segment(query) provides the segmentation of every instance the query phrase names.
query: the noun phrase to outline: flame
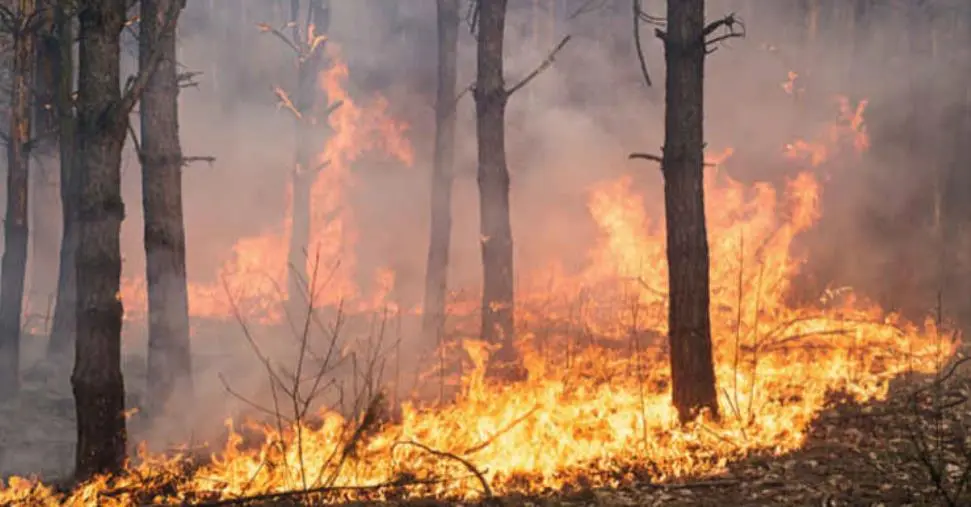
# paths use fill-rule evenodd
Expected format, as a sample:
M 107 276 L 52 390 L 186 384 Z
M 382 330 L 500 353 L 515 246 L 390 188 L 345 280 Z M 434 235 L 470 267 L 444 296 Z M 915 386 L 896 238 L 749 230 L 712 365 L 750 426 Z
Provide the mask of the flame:
M 666 362 L 666 269 L 663 226 L 652 223 L 630 177 L 599 183 L 590 189 L 588 209 L 602 236 L 590 251 L 588 268 L 571 274 L 555 263 L 517 300 L 521 350 L 530 376 L 524 383 L 499 386 L 485 381 L 484 370 L 491 346 L 470 339 L 462 342 L 462 355 L 471 368 L 459 379 L 460 394 L 449 404 L 431 408 L 404 402 L 398 423 L 377 424 L 370 408 L 355 418 L 324 410 L 313 420 L 282 427 L 252 423 L 240 431 L 228 420 L 229 437 L 224 447 L 206 463 L 187 470 L 184 456 L 152 456 L 143 451 L 126 476 L 96 478 L 64 496 L 36 481 L 13 477 L 0 492 L 0 501 L 42 505 L 120 505 L 220 499 L 329 486 L 325 499 L 382 498 L 386 495 L 434 495 L 461 500 L 481 496 L 483 480 L 495 493 L 544 491 L 585 480 L 588 484 L 609 486 L 633 478 L 637 469 L 650 466 L 654 481 L 723 471 L 729 462 L 755 452 L 783 453 L 801 446 L 810 423 L 835 389 L 861 401 L 885 397 L 891 378 L 908 371 L 934 371 L 957 346 L 931 320 L 918 327 L 849 294 L 826 293 L 816 308 L 795 308 L 787 304 L 786 295 L 804 260 L 793 252 L 793 240 L 818 220 L 821 184 L 809 169 L 793 177 L 781 192 L 765 183 L 747 187 L 726 174 L 730 151 L 714 157 L 705 178 L 711 249 L 712 326 L 723 419 L 680 427 L 670 400 L 670 377 Z M 842 100 L 840 120 L 796 156 L 791 145 L 783 151 L 784 158 L 814 167 L 839 155 L 870 146 L 862 120 L 865 102 L 854 107 Z M 275 265 L 256 254 L 273 245 L 241 242 L 238 267 Z M 378 271 L 375 294 L 383 298 L 394 288 L 393 270 Z M 262 445 L 244 445 L 243 431 L 255 431 L 263 436 Z M 461 300 L 453 304 L 450 312 L 463 312 L 473 305 Z M 337 163 L 353 149 L 329 152 Z
M 312 214 L 307 273 L 319 273 L 314 292 L 316 306 L 325 306 L 361 296 L 354 280 L 356 234 L 353 214 L 347 202 L 346 193 L 355 183 L 350 166 L 365 153 L 381 153 L 408 166 L 413 165 L 414 153 L 406 135 L 408 126 L 389 116 L 387 100 L 381 97 L 365 105 L 358 104 L 345 88 L 349 72 L 337 45 L 329 42 L 327 50 L 333 64 L 319 75 L 319 87 L 327 98 L 329 108 L 337 106 L 327 119 L 332 134 L 318 155 L 317 162 L 322 167 L 311 189 Z M 237 311 L 242 318 L 263 323 L 280 322 L 283 316 L 282 302 L 287 299 L 286 277 L 291 213 L 288 202 L 287 217 L 283 223 L 258 235 L 239 239 L 233 246 L 227 259 L 218 270 L 213 283 L 189 283 L 188 289 L 190 316 L 216 319 L 231 319 Z M 124 278 L 121 293 L 126 309 L 126 320 L 143 319 L 147 308 L 146 286 L 143 278 Z M 285 108 L 289 102 L 285 91 L 279 88 L 276 92 Z

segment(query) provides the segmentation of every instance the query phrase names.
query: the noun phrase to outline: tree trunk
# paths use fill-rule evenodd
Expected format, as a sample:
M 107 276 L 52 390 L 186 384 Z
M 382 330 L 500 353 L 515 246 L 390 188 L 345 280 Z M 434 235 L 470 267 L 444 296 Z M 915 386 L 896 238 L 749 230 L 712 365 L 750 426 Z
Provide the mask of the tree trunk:
M 77 168 L 79 178 L 78 241 L 76 256 L 77 281 L 77 331 L 75 367 L 71 379 L 76 402 L 77 422 L 76 479 L 85 480 L 96 474 L 115 472 L 121 469 L 125 461 L 127 433 L 124 412 L 124 385 L 120 365 L 123 306 L 118 296 L 122 261 L 120 251 L 120 229 L 124 214 L 120 177 L 121 155 L 126 134 L 128 118 L 127 111 L 120 111 L 120 34 L 126 22 L 126 0 L 83 0 L 78 2 L 79 34 L 79 69 L 77 107 Z
M 12 86 L 11 90 L 9 140 L 7 148 L 7 201 L 4 225 L 4 250 L 0 267 L 0 376 L 0 399 L 9 399 L 15 396 L 19 390 L 19 365 L 21 325 L 28 246 L 28 195 L 29 155 L 27 148 L 31 132 L 31 90 L 34 61 L 34 34 L 28 31 L 15 36 L 14 45 Z M 34 14 L 36 9 L 35 0 L 19 0 L 17 4 L 17 17 L 23 19 Z
M 77 209 L 78 191 L 77 172 L 74 168 L 76 121 L 72 96 L 74 92 L 74 35 L 73 18 L 70 13 L 72 0 L 58 0 L 55 9 L 55 28 L 60 54 L 57 80 L 58 86 L 55 107 L 59 123 L 60 175 L 60 192 L 62 215 L 62 235 L 60 247 L 58 275 L 53 323 L 47 353 L 49 359 L 66 367 L 70 351 L 75 343 L 77 293 L 75 255 L 77 248 Z
M 186 246 L 182 199 L 182 167 L 183 157 L 179 135 L 178 104 L 179 85 L 177 79 L 175 20 L 169 22 L 171 27 L 162 34 L 171 3 L 183 0 L 141 0 L 139 43 L 140 71 L 149 73 L 150 53 L 156 51 L 162 54 L 143 94 L 140 106 L 141 132 L 142 186 L 149 322 L 147 385 L 147 409 L 150 416 L 171 415 L 171 404 L 176 393 L 181 397 L 192 398 L 192 382 L 186 268 Z
M 507 0 L 479 1 L 477 61 L 477 78 L 474 95 L 476 103 L 478 149 L 478 182 L 480 197 L 480 236 L 483 264 L 482 339 L 501 346 L 490 360 L 490 376 L 509 378 L 519 376 L 521 371 L 514 343 L 514 290 L 513 241 L 511 228 L 509 195 L 510 179 L 506 162 L 504 119 L 509 95 L 505 87 L 503 71 L 503 43 Z
M 454 114 L 457 94 L 457 51 L 460 16 L 458 0 L 438 0 L 437 16 L 438 32 L 438 85 L 435 110 L 436 124 L 432 178 L 430 240 L 427 262 L 424 311 L 423 316 L 423 336 L 431 343 L 441 339 L 444 325 L 447 288 L 447 278 L 452 222 L 451 212 L 456 119 Z
M 717 418 L 718 409 L 713 360 L 710 314 L 709 252 L 705 218 L 703 183 L 703 88 L 705 55 L 704 34 L 704 0 L 668 1 L 667 16 L 668 31 L 665 38 L 666 76 L 665 141 L 663 151 L 663 166 L 670 296 L 668 317 L 672 380 L 673 401 L 682 422 L 691 421 L 705 408 Z
M 61 54 L 55 26 L 56 8 L 57 0 L 41 0 L 40 4 L 41 8 L 40 15 L 44 20 L 42 25 L 39 29 L 35 54 L 36 60 L 36 72 L 34 79 L 35 99 L 33 103 L 33 111 L 34 129 L 39 140 L 39 146 L 54 148 L 58 124 L 55 104 L 58 84 L 57 77 Z
M 321 93 L 318 89 L 318 77 L 323 59 L 323 47 L 311 48 L 307 41 L 308 34 L 300 31 L 298 23 L 299 13 L 299 2 L 293 2 L 292 16 L 294 43 L 305 53 L 298 65 L 298 80 L 294 106 L 301 116 L 296 121 L 297 136 L 295 160 L 292 176 L 292 194 L 291 231 L 288 256 L 288 301 L 291 307 L 291 313 L 301 324 L 306 317 L 308 298 L 311 293 L 307 290 L 313 282 L 308 274 L 308 256 L 313 257 L 314 253 L 310 251 L 311 205 L 311 190 L 317 174 L 315 155 L 320 146 L 313 134 L 315 110 Z M 316 35 L 326 34 L 329 22 L 329 2 L 326 6 L 322 0 L 311 0 L 310 16 L 307 22 L 308 31 L 312 24 Z
M 58 196 L 52 167 L 47 164 L 38 164 L 32 169 L 30 177 L 30 216 L 29 221 L 31 225 L 27 285 L 29 290 L 25 297 L 25 304 L 30 309 L 35 303 L 46 304 L 56 283 L 55 274 L 50 268 L 57 260 L 55 256 L 58 246 Z M 55 107 L 57 85 L 56 81 L 60 55 L 54 31 L 54 0 L 39 0 L 37 4 L 39 23 L 36 34 L 32 108 L 33 153 L 53 156 L 57 146 L 57 123 Z

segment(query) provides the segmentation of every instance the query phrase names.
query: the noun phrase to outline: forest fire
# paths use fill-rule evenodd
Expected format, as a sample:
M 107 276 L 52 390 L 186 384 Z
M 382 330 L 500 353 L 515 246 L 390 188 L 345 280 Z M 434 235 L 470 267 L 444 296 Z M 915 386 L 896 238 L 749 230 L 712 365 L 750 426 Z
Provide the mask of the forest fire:
M 327 278 L 327 291 L 317 286 L 313 292 L 321 296 L 314 303 L 323 306 L 359 299 L 361 292 L 353 281 L 355 234 L 353 214 L 344 194 L 354 181 L 350 165 L 367 152 L 380 153 L 409 166 L 413 163 L 414 154 L 405 134 L 408 126 L 388 117 L 386 100 L 380 97 L 371 103 L 359 105 L 354 102 L 345 87 L 348 74 L 347 65 L 340 58 L 339 48 L 331 43 L 327 49 L 333 63 L 318 79 L 320 87 L 334 111 L 326 119 L 333 133 L 317 160 L 325 170 L 320 170 L 312 186 L 311 250 L 308 254 L 308 272 L 318 261 L 322 270 L 333 270 Z M 212 283 L 190 283 L 188 287 L 190 314 L 194 317 L 229 320 L 236 316 L 260 323 L 279 323 L 282 317 L 282 304 L 287 298 L 287 247 L 292 213 L 288 210 L 284 223 L 260 235 L 238 239 Z M 127 320 L 144 319 L 147 304 L 144 279 L 123 279 L 121 293 Z M 277 89 L 283 107 L 293 108 L 285 91 Z M 376 280 L 378 293 L 383 289 L 382 280 Z
M 612 485 L 646 473 L 655 481 L 721 472 L 728 463 L 754 452 L 784 453 L 801 445 L 808 425 L 836 390 L 863 401 L 884 396 L 891 378 L 909 371 L 935 371 L 957 346 L 930 321 L 919 327 L 848 295 L 833 292 L 811 308 L 792 308 L 786 300 L 802 261 L 792 250 L 793 239 L 818 219 L 820 185 L 811 169 L 834 156 L 853 156 L 870 145 L 861 119 L 866 105 L 840 100 L 840 119 L 817 140 L 795 142 L 780 152 L 780 162 L 806 166 L 781 192 L 765 183 L 750 188 L 728 177 L 723 166 L 732 151 L 710 157 L 706 183 L 712 263 L 712 319 L 722 419 L 680 427 L 670 400 L 670 376 L 667 364 L 664 229 L 651 223 L 629 177 L 602 182 L 589 191 L 588 209 L 602 236 L 589 253 L 589 267 L 573 275 L 554 265 L 555 279 L 541 290 L 521 292 L 517 309 L 528 380 L 511 386 L 487 382 L 483 373 L 490 346 L 473 340 L 462 341 L 463 356 L 470 366 L 458 381 L 461 392 L 447 404 L 429 407 L 404 402 L 398 421 L 381 424 L 369 409 L 351 420 L 331 411 L 292 426 L 249 423 L 265 436 L 262 445 L 244 445 L 242 433 L 232 432 L 223 449 L 204 463 L 188 466 L 186 456 L 141 456 L 125 476 L 95 479 L 64 496 L 39 483 L 14 477 L 0 493 L 0 502 L 27 505 L 127 505 L 139 500 L 164 503 L 227 499 L 294 490 L 319 490 L 326 499 L 426 495 L 462 499 L 509 492 L 536 492 L 573 485 L 581 475 L 586 483 Z M 340 190 L 349 182 L 348 164 L 376 138 L 393 140 L 380 148 L 407 163 L 412 157 L 399 128 L 382 116 L 380 106 L 372 111 L 347 106 L 332 118 L 337 135 L 321 157 L 333 163 L 315 187 L 315 232 L 323 245 L 339 245 L 324 254 L 347 256 L 354 238 L 352 216 L 341 204 Z M 280 318 L 269 309 L 279 307 L 287 238 L 271 234 L 240 240 L 221 274 L 250 317 Z M 198 316 L 230 316 L 231 308 L 215 303 L 223 288 L 192 286 L 192 312 Z M 325 302 L 361 295 L 347 278 L 328 284 Z M 323 84 L 336 85 L 345 69 L 339 66 Z M 378 277 L 386 287 L 394 272 L 383 270 Z M 453 314 L 471 306 L 461 300 L 450 308 Z M 381 302 L 367 299 L 361 311 Z

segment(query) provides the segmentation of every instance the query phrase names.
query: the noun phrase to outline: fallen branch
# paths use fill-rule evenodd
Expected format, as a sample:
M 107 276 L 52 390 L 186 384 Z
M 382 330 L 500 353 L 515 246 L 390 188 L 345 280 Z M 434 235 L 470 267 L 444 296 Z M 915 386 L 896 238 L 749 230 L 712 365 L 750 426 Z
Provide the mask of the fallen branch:
M 477 478 L 481 485 L 486 498 L 493 498 L 494 494 L 487 480 L 483 474 L 474 464 L 458 455 L 444 451 L 437 450 L 415 441 L 397 441 L 392 447 L 392 454 L 397 446 L 402 445 L 414 446 L 436 457 L 451 459 L 461 464 L 471 473 Z

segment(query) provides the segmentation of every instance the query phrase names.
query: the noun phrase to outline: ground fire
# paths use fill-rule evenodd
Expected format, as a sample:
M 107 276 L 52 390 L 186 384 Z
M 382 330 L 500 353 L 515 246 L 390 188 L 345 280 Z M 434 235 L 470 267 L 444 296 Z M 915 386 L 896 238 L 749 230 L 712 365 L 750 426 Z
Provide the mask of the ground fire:
M 263 444 L 246 446 L 231 420 L 229 440 L 207 460 L 192 466 L 188 457 L 141 455 L 123 477 L 101 477 L 63 496 L 32 480 L 12 478 L 0 497 L 6 502 L 35 504 L 126 505 L 156 488 L 154 503 L 233 498 L 326 486 L 331 498 L 380 497 L 383 488 L 413 483 L 408 494 L 468 498 L 481 497 L 485 480 L 488 494 L 561 488 L 582 476 L 595 483 L 611 484 L 645 468 L 657 480 L 718 473 L 730 461 L 757 451 L 781 453 L 800 446 L 807 426 L 835 390 L 862 401 L 884 396 L 890 380 L 902 372 L 933 371 L 953 353 L 956 343 L 931 322 L 912 324 L 848 294 L 825 294 L 815 307 L 791 308 L 785 296 L 802 263 L 791 251 L 792 241 L 818 219 L 821 185 L 811 170 L 829 157 L 853 157 L 869 145 L 863 119 L 865 103 L 854 105 L 837 96 L 833 110 L 838 117 L 819 139 L 799 140 L 779 149 L 777 164 L 794 164 L 804 169 L 781 190 L 762 183 L 749 188 L 731 179 L 722 167 L 733 151 L 710 154 L 706 185 L 711 216 L 712 280 L 712 313 L 723 420 L 679 428 L 669 402 L 664 319 L 666 269 L 663 259 L 663 231 L 645 214 L 645 204 L 626 177 L 597 184 L 588 193 L 588 209 L 602 236 L 589 252 L 589 267 L 569 275 L 553 261 L 549 273 L 536 273 L 537 280 L 552 280 L 541 290 L 521 294 L 519 313 L 524 316 L 519 344 L 526 357 L 530 380 L 515 386 L 491 385 L 483 376 L 489 345 L 468 338 L 460 344 L 467 365 L 458 395 L 445 406 L 404 403 L 398 422 L 379 425 L 355 442 L 352 429 L 364 420 L 348 420 L 336 412 L 323 412 L 296 427 L 247 422 L 264 435 Z M 376 148 L 408 161 L 411 154 L 400 127 L 383 117 L 378 109 L 345 108 L 334 117 L 338 134 L 322 153 L 339 172 L 317 181 L 314 203 L 322 210 L 337 209 L 346 166 L 377 134 L 393 142 Z M 267 273 L 266 266 L 283 266 L 285 239 L 272 235 L 240 240 L 222 273 L 249 319 L 279 319 L 281 272 Z M 362 296 L 345 278 L 322 289 L 321 306 L 343 299 L 360 303 L 354 311 L 373 311 L 386 301 Z M 354 239 L 351 216 L 344 213 L 314 229 L 322 245 L 342 245 Z M 221 288 L 192 286 L 192 314 L 232 318 L 231 307 L 212 304 Z M 339 97 L 340 74 L 347 69 L 339 65 L 322 80 L 331 97 Z M 469 306 L 458 300 L 448 313 L 467 313 Z M 577 307 L 577 293 L 589 293 L 585 306 Z
M 597 180 L 584 191 L 586 219 L 596 239 L 583 247 L 580 267 L 551 251 L 542 267 L 516 271 L 515 344 L 527 374 L 524 379 L 499 379 L 489 373 L 489 359 L 502 345 L 480 339 L 481 286 L 450 287 L 442 334 L 433 345 L 398 336 L 389 343 L 383 328 L 422 317 L 422 306 L 402 303 L 394 292 L 399 275 L 394 266 L 359 262 L 358 242 L 362 235 L 349 194 L 357 182 L 355 162 L 375 156 L 400 170 L 415 171 L 417 149 L 411 125 L 395 117 L 390 100 L 379 94 L 351 93 L 349 79 L 353 71 L 338 44 L 327 42 L 327 66 L 317 82 L 333 111 L 327 116 L 328 133 L 315 158 L 321 167 L 313 182 L 305 294 L 292 294 L 287 266 L 293 199 L 289 193 L 286 218 L 257 235 L 238 238 L 206 281 L 188 280 L 187 293 L 194 341 L 201 321 L 242 332 L 268 385 L 252 398 L 224 380 L 226 391 L 244 407 L 226 418 L 222 439 L 203 444 L 185 441 L 159 450 L 142 441 L 122 471 L 63 486 L 42 477 L 13 476 L 0 483 L 0 505 L 95 506 L 266 503 L 292 498 L 310 502 L 382 501 L 430 498 L 459 502 L 646 483 L 657 485 L 722 477 L 734 463 L 754 456 L 779 457 L 802 448 L 820 415 L 840 403 L 871 403 L 886 399 L 896 379 L 940 372 L 959 351 L 960 337 L 942 317 L 914 321 L 846 287 L 829 287 L 810 298 L 795 296 L 809 258 L 800 240 L 820 222 L 830 169 L 851 171 L 875 144 L 867 125 L 869 101 L 858 97 L 830 96 L 826 127 L 778 146 L 765 164 L 791 176 L 783 182 L 747 182 L 735 173 L 743 146 L 704 146 L 704 191 L 710 267 L 710 316 L 719 417 L 706 413 L 685 424 L 672 400 L 667 241 L 663 211 L 651 203 L 635 171 L 655 170 L 634 163 Z M 119 292 L 126 324 L 143 324 L 149 320 L 148 282 L 141 276 L 126 276 Z M 808 92 L 800 73 L 789 70 L 778 93 L 795 96 Z M 306 321 L 295 322 L 286 304 L 306 298 Z M 296 350 L 292 363 L 280 366 L 268 350 Z M 286 89 L 276 88 L 280 109 L 294 108 Z M 269 339 L 250 336 L 249 324 L 274 333 Z M 414 372 L 402 372 L 403 355 Z

